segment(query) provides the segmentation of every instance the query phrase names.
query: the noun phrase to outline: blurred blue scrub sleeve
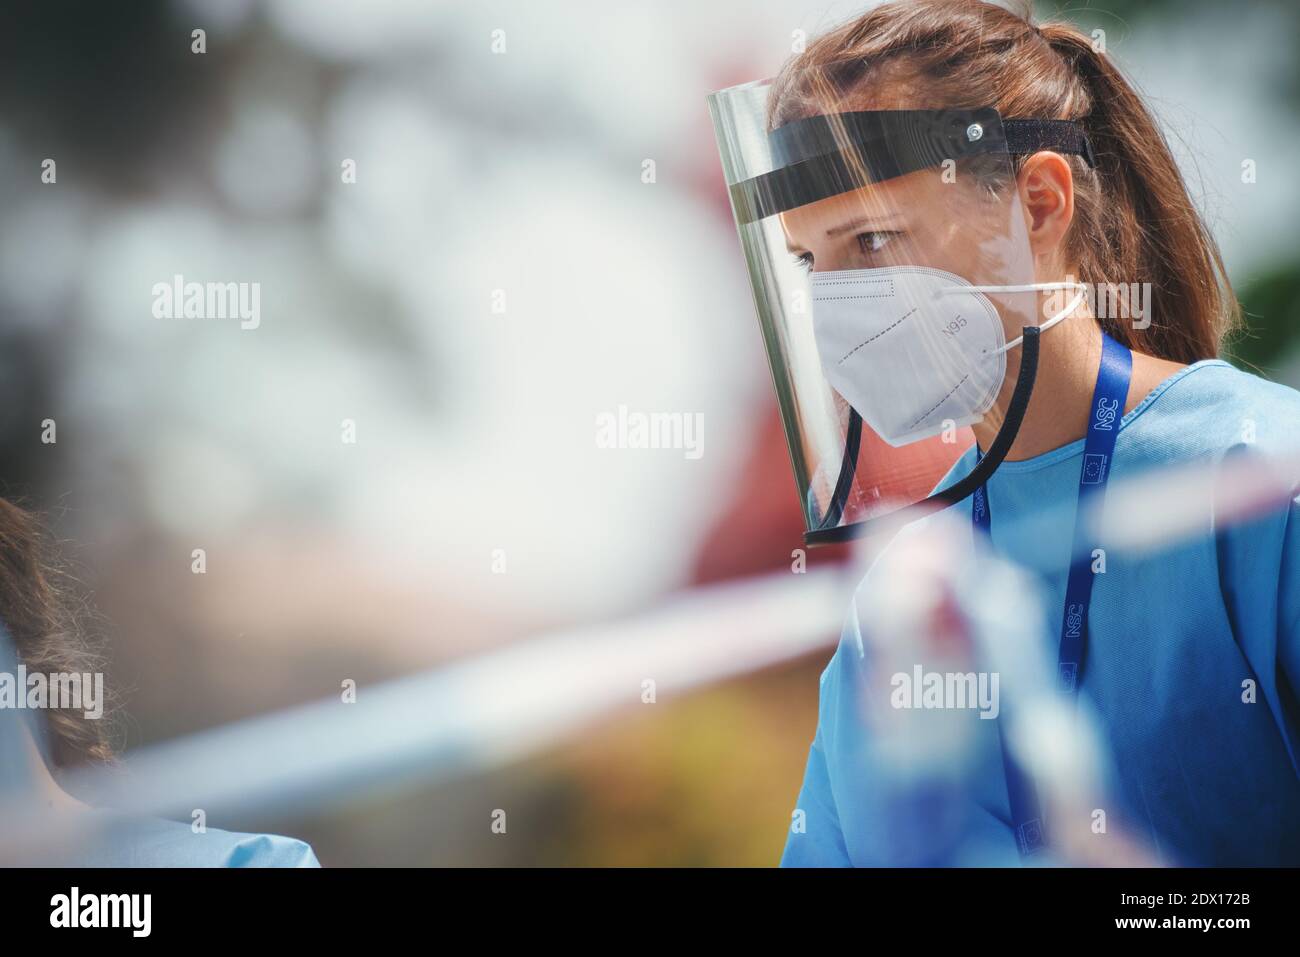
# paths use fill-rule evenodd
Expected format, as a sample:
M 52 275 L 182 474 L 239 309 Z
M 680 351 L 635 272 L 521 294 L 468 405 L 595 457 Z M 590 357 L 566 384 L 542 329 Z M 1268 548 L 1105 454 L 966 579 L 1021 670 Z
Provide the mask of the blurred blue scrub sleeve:
M 1300 497 L 1290 507 L 1287 533 L 1282 546 L 1282 573 L 1276 620 L 1278 628 L 1278 659 L 1285 682 L 1284 691 L 1294 700 L 1300 692 Z M 1300 755 L 1297 755 L 1296 742 L 1300 740 L 1300 732 L 1293 728 L 1288 743 L 1293 763 L 1300 776 Z M 1281 712 L 1289 711 L 1279 702 L 1276 709 Z M 1289 712 L 1294 716 L 1297 710 L 1294 706 Z
M 898 768 L 883 759 L 864 716 L 869 706 L 864 697 L 871 662 L 864 653 L 856 599 L 842 630 L 840 642 L 819 682 L 819 721 L 781 861 L 783 867 L 981 866 L 1014 865 L 1019 860 L 1006 818 L 988 810 L 998 806 L 999 788 L 1005 803 L 1005 785 L 994 771 L 1000 769 L 1001 755 L 995 721 L 975 721 L 974 748 L 968 760 L 981 763 L 980 783 L 992 789 L 992 793 L 955 793 L 950 789 L 928 787 L 934 776 L 924 774 L 901 780 Z
M 115 820 L 107 823 L 105 830 L 67 857 L 66 866 L 95 867 L 169 867 L 188 868 L 233 867 L 316 868 L 320 865 L 311 847 L 303 841 L 276 835 L 232 832 L 211 828 L 196 834 L 189 824 L 157 818 L 140 818 L 125 821 Z
M 822 749 L 820 728 L 810 748 L 803 783 L 792 818 L 791 827 L 781 861 L 782 867 L 851 867 L 852 863 L 847 852 L 827 772 L 825 755 Z
M 1289 509 L 1225 528 L 1217 535 L 1216 556 L 1221 571 L 1225 616 L 1251 669 L 1243 673 L 1236 692 L 1240 695 L 1247 691 L 1246 681 L 1256 684 L 1258 706 L 1268 709 L 1277 723 L 1293 769 L 1300 776 L 1300 715 L 1295 696 L 1300 689 L 1300 503 L 1294 501 Z

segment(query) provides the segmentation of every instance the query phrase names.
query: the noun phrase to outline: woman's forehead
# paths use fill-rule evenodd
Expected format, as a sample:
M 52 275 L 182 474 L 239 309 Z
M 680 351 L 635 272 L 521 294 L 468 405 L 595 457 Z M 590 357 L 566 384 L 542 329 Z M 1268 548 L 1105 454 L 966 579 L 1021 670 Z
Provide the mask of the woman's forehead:
M 861 222 L 868 228 L 872 222 L 884 223 L 899 219 L 908 208 L 915 208 L 922 202 L 921 192 L 924 188 L 922 174 L 914 173 L 871 184 L 826 198 L 782 213 L 780 218 L 788 239 L 809 241 L 819 238 L 830 238 L 846 224 Z

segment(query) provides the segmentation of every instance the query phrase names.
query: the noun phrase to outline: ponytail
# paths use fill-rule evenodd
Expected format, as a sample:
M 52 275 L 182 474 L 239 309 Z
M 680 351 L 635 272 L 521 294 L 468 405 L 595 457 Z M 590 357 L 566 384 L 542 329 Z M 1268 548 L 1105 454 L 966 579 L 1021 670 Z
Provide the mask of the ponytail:
M 1240 321 L 1240 311 L 1217 246 L 1191 200 L 1181 173 L 1156 121 L 1140 97 L 1094 42 L 1071 25 L 1055 22 L 1038 28 L 1041 36 L 1082 81 L 1092 105 L 1083 121 L 1096 157 L 1097 189 L 1076 191 L 1077 227 L 1073 250 L 1085 283 L 1151 282 L 1150 326 L 1139 330 L 1129 321 L 1101 319 L 1107 333 L 1140 351 L 1184 363 L 1217 356 L 1224 336 Z

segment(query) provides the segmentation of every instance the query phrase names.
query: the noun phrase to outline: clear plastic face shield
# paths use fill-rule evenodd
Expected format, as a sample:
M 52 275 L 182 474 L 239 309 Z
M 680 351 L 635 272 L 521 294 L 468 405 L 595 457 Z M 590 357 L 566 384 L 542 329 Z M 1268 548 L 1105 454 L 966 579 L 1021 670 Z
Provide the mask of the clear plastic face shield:
M 863 106 L 865 96 L 834 93 L 833 69 L 824 68 L 715 92 L 709 103 L 803 508 L 809 545 L 856 537 L 870 521 L 924 501 L 946 504 L 971 493 L 1004 457 L 1024 412 L 1036 367 L 1038 330 L 1073 311 L 1083 294 L 1050 285 L 1036 285 L 1026 219 L 1017 191 L 1012 154 L 1051 149 L 1090 156 L 1086 139 L 1074 124 L 1047 120 L 1004 121 L 993 108 L 877 111 Z M 984 451 L 978 474 L 934 499 L 937 484 L 976 440 L 971 427 L 982 423 L 997 437 Z

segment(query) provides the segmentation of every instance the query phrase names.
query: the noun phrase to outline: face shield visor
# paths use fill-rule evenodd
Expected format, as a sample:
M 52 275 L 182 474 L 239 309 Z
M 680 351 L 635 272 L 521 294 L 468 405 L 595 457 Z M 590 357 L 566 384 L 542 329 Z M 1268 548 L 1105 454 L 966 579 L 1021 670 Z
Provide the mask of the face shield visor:
M 922 503 L 945 505 L 973 492 L 1005 457 L 1027 405 L 1036 369 L 1038 331 L 1077 308 L 1084 294 L 1076 284 L 1036 284 L 1026 218 L 1018 197 L 1013 156 L 1045 149 L 1091 157 L 1086 138 L 1076 123 L 1050 120 L 1003 120 L 993 108 L 883 111 L 855 109 L 854 99 L 833 93 L 832 68 L 724 89 L 708 98 L 805 519 L 805 541 L 815 545 L 857 537 L 870 521 Z M 983 424 L 992 436 L 975 471 L 936 494 L 936 486 L 976 440 L 971 427 Z

